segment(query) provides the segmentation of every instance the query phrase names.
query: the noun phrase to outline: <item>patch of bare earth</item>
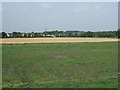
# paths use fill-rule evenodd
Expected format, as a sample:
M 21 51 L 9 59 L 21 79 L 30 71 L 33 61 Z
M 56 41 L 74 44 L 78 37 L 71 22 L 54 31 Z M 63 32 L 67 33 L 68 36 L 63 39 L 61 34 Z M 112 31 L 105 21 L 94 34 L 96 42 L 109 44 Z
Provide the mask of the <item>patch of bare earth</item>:
M 55 58 L 62 58 L 60 59 L 65 58 L 69 58 L 66 56 L 55 56 Z

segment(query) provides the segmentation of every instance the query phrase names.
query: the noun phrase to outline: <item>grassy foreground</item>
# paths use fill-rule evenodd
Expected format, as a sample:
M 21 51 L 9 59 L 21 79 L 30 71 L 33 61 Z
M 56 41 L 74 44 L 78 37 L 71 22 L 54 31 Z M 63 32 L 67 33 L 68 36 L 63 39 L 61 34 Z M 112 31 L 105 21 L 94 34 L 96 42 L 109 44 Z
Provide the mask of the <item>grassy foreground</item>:
M 43 88 L 117 88 L 118 86 L 118 78 L 117 74 L 118 70 L 118 61 L 117 42 L 107 42 L 105 43 L 64 43 L 44 44 L 37 44 L 17 45 L 3 45 L 3 54 L 2 52 L 3 60 L 3 87 L 6 88 L 14 88 L 18 87 L 22 88 L 26 87 Z

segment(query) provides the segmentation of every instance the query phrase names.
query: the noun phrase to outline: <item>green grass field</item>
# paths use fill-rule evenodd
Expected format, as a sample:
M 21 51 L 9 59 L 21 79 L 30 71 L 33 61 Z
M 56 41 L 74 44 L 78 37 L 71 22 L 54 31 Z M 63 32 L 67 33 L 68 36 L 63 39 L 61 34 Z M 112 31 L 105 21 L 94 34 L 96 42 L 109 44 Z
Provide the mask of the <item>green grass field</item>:
M 27 88 L 31 87 L 36 88 L 117 88 L 118 86 L 118 55 L 118 51 L 117 42 L 106 42 L 102 43 L 64 43 L 44 44 L 36 44 L 16 45 L 3 45 L 2 50 L 3 64 L 3 87 L 6 88 Z

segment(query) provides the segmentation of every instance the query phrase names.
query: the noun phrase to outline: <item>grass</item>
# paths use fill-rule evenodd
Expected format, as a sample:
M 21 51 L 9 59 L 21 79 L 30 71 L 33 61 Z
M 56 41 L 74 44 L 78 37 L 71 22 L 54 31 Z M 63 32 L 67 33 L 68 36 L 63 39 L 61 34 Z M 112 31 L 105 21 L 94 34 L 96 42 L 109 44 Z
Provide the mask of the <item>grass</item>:
M 3 87 L 6 88 L 117 88 L 118 86 L 118 74 L 117 76 L 118 68 L 118 61 L 117 42 L 105 42 L 103 43 L 64 43 L 44 44 L 36 44 L 16 45 L 3 45 L 2 51 L 3 63 Z

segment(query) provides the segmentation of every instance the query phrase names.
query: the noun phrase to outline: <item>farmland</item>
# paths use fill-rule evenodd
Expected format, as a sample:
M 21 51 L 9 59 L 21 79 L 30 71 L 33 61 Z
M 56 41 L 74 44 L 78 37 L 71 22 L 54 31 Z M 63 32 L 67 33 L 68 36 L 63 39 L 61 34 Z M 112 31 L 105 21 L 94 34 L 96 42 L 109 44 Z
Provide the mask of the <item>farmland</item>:
M 116 38 L 76 38 L 70 37 L 62 38 L 58 37 L 56 38 L 3 38 L 2 40 L 2 44 L 24 44 L 39 43 L 66 43 L 81 42 L 109 42 L 118 41 L 118 39 Z
M 29 44 L 7 45 L 3 45 L 2 49 L 2 53 L 3 61 L 2 59 L 3 67 L 3 87 L 6 88 L 17 88 L 15 87 L 22 88 L 30 87 L 37 88 L 117 88 L 118 84 L 118 74 L 117 76 L 118 68 L 118 58 L 117 53 L 118 55 L 117 48 L 117 42 L 94 42 L 90 43 L 86 42 L 87 43 L 51 43 L 33 44 Z

